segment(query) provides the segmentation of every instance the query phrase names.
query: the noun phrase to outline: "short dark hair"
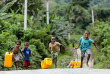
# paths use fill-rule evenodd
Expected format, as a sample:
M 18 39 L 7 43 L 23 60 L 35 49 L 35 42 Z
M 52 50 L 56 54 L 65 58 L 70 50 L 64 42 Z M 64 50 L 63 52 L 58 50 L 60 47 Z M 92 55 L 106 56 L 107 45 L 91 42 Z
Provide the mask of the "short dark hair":
M 24 44 L 28 44 L 29 46 L 29 42 L 25 42 Z
M 85 32 L 89 32 L 90 35 L 90 31 L 89 30 L 85 30 Z
M 16 43 L 20 43 L 21 46 L 21 41 L 17 40 L 19 41 L 16 41 Z

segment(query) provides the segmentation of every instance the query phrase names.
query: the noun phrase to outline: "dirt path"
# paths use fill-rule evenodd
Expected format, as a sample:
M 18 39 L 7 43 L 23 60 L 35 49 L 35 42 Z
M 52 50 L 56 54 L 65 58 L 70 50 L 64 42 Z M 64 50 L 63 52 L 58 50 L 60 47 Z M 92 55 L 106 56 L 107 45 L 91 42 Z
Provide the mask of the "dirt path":
M 86 66 L 87 55 L 86 54 L 83 62 L 83 68 L 92 68 L 94 63 L 93 55 L 92 53 L 89 61 L 89 67 Z M 78 55 L 78 60 L 81 61 L 81 53 L 80 49 L 76 49 L 78 50 L 74 50 L 74 59 L 77 59 L 76 52 Z
M 83 68 L 78 68 L 74 69 L 68 68 L 64 69 L 60 69 L 56 68 L 58 69 L 43 69 L 29 70 L 22 70 L 8 71 L 0 71 L 0 74 L 110 74 L 110 70 L 108 69 L 97 69 L 85 68 L 87 69 Z

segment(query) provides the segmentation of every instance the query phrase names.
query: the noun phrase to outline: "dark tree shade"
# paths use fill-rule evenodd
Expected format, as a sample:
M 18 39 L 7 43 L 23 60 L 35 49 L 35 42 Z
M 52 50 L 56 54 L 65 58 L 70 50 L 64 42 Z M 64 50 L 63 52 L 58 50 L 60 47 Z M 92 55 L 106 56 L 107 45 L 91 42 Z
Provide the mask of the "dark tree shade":
M 89 0 L 72 0 L 72 1 L 75 5 L 79 5 L 85 8 L 88 8 L 89 6 Z

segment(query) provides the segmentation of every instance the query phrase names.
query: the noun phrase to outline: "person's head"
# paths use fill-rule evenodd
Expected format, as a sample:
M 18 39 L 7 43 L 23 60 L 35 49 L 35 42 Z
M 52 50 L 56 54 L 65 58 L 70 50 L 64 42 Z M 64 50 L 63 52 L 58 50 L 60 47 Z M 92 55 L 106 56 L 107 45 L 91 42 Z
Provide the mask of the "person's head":
M 86 30 L 85 29 L 84 36 L 85 37 L 89 37 L 90 33 L 90 31 Z
M 21 43 L 21 41 L 17 41 L 16 43 L 16 47 L 20 47 Z
M 24 47 L 27 48 L 29 47 L 29 42 L 25 42 Z
M 54 43 L 56 41 L 56 37 L 51 37 L 51 43 Z

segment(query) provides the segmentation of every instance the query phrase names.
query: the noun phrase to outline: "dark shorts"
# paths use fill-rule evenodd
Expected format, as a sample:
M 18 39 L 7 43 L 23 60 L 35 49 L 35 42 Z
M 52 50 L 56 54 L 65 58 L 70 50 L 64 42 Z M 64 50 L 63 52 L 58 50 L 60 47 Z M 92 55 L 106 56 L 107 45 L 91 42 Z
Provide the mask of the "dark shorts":
M 30 66 L 31 65 L 29 60 L 23 60 L 23 66 Z

